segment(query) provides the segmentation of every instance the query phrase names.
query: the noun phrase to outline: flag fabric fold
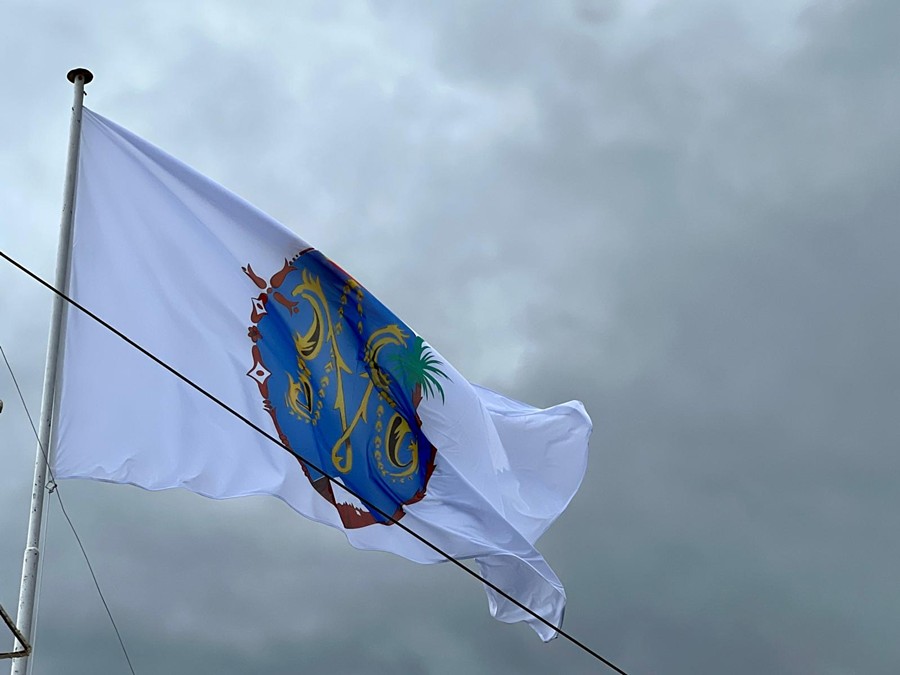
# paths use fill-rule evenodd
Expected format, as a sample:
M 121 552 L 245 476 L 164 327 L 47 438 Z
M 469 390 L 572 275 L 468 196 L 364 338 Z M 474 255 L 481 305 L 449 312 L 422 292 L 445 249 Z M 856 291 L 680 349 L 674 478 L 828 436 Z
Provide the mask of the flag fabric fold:
M 564 587 L 533 544 L 568 505 L 584 477 L 591 421 L 577 400 L 541 410 L 470 383 L 435 350 L 338 265 L 255 207 L 118 125 L 86 109 L 83 114 L 69 293 L 73 298 L 291 448 L 289 452 L 247 426 L 73 308 L 68 308 L 53 441 L 54 472 L 57 478 L 88 478 L 156 490 L 179 487 L 216 499 L 256 494 L 274 495 L 305 516 L 344 531 L 353 547 L 391 552 L 420 563 L 441 562 L 444 558 L 392 523 L 395 518 L 457 559 L 475 558 L 484 577 L 553 624 L 560 625 L 565 605 Z M 526 621 L 546 641 L 556 633 L 488 588 L 491 615 L 505 622 Z

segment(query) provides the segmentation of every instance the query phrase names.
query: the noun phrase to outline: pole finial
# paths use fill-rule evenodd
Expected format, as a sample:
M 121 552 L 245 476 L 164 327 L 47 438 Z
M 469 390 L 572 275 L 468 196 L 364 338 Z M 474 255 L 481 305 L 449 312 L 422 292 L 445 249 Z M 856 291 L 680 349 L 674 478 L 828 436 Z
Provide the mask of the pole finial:
M 67 78 L 70 82 L 74 84 L 76 78 L 80 75 L 82 76 L 85 85 L 89 83 L 93 80 L 93 75 L 90 70 L 83 68 L 76 68 L 67 72 Z

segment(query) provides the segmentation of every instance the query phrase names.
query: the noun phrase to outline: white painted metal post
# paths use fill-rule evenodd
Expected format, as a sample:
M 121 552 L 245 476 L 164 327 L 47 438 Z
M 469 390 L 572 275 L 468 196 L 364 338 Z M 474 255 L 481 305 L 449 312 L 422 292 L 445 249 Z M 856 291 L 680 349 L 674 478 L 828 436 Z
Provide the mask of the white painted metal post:
M 53 411 L 56 389 L 64 300 L 56 295 L 53 304 L 48 343 L 39 432 L 39 441 L 36 456 L 32 498 L 18 608 L 17 624 L 22 634 L 33 646 L 36 596 L 39 575 L 40 541 L 43 519 L 43 507 L 47 473 Z M 67 292 L 75 194 L 81 133 L 82 109 L 85 85 L 94 78 L 90 71 L 79 68 L 68 72 L 68 80 L 74 84 L 74 92 L 59 241 L 58 245 L 55 284 L 57 289 Z M 11 675 L 25 675 L 30 674 L 32 657 L 23 657 L 12 660 Z

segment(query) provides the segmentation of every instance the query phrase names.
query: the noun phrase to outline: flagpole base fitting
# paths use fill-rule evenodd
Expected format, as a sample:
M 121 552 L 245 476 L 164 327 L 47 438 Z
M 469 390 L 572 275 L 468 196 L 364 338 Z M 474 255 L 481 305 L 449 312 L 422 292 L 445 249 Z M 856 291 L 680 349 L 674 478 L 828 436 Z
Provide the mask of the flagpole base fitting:
M 74 84 L 76 79 L 79 75 L 83 76 L 84 83 L 85 85 L 91 82 L 94 76 L 90 70 L 83 68 L 77 68 L 70 70 L 67 74 L 67 78 L 70 82 Z

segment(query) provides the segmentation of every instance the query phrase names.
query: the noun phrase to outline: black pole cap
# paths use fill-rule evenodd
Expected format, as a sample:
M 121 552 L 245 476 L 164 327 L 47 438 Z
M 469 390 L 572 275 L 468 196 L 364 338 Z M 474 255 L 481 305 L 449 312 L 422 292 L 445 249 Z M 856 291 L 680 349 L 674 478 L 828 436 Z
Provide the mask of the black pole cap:
M 67 75 L 67 79 L 74 84 L 77 76 L 81 75 L 83 79 L 85 85 L 89 83 L 93 80 L 93 74 L 88 69 L 82 68 L 76 68 L 69 71 Z

